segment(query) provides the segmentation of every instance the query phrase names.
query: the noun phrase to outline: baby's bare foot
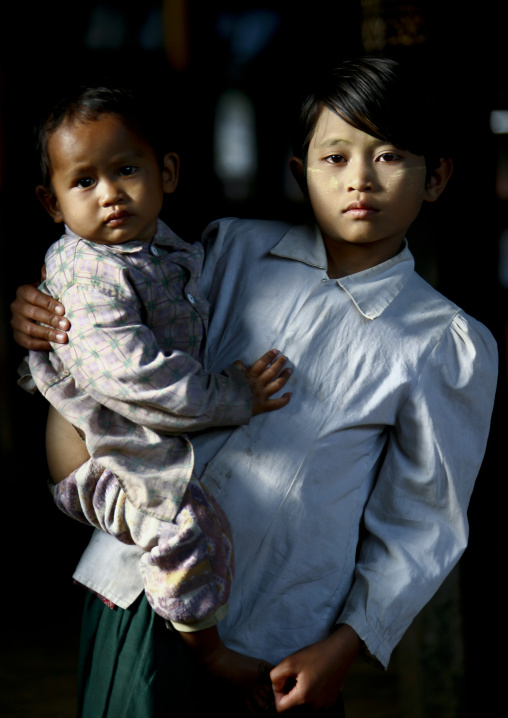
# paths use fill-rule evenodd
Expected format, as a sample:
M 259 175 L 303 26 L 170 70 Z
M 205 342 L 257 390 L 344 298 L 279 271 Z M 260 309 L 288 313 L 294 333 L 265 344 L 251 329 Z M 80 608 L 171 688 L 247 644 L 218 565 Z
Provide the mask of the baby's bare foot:
M 224 681 L 238 692 L 243 698 L 249 711 L 254 714 L 260 711 L 266 711 L 274 702 L 270 676 L 271 665 L 265 661 L 238 653 L 222 645 L 221 648 L 205 661 L 204 666 L 209 674 L 218 679 Z
M 266 717 L 272 715 L 276 715 L 273 689 L 270 677 L 271 665 L 263 661 L 260 664 L 259 669 L 258 679 L 246 699 L 245 703 L 247 708 L 252 715 L 257 715 L 261 714 Z
M 232 684 L 236 684 L 240 686 L 253 686 L 258 682 L 260 674 L 267 663 L 259 659 L 254 658 L 236 652 L 223 645 L 203 660 L 204 666 L 209 673 L 215 677 L 222 678 Z
M 202 667 L 216 688 L 222 686 L 221 692 L 233 704 L 242 705 L 253 715 L 267 711 L 275 704 L 270 676 L 271 665 L 262 659 L 251 657 L 234 651 L 225 646 L 220 639 L 217 628 L 213 627 L 193 632 L 181 632 L 181 637 L 190 649 L 198 665 Z

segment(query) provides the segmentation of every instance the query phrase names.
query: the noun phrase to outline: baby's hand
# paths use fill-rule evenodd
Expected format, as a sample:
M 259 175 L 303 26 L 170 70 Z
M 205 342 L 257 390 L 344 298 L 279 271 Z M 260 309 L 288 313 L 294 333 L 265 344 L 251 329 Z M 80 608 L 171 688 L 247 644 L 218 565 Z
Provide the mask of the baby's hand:
M 292 372 L 289 368 L 282 370 L 287 358 L 279 354 L 278 350 L 274 349 L 262 355 L 249 369 L 240 361 L 236 361 L 235 365 L 243 371 L 249 383 L 253 396 L 253 415 L 280 409 L 288 404 L 292 395 L 288 392 L 281 397 L 271 399 L 273 395 L 282 389 L 288 380 Z

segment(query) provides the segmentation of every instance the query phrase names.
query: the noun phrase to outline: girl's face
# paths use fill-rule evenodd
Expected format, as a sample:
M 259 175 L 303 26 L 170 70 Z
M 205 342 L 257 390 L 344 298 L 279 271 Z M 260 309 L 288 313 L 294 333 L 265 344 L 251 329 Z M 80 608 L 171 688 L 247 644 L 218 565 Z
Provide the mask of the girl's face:
M 430 198 L 426 184 L 426 170 L 424 158 L 398 148 L 384 140 L 380 140 L 353 127 L 325 106 L 320 115 L 308 151 L 306 179 L 309 197 L 317 223 L 321 230 L 332 266 L 344 253 L 358 258 L 360 270 L 376 265 L 395 255 L 399 250 L 407 230 L 418 214 L 423 201 Z

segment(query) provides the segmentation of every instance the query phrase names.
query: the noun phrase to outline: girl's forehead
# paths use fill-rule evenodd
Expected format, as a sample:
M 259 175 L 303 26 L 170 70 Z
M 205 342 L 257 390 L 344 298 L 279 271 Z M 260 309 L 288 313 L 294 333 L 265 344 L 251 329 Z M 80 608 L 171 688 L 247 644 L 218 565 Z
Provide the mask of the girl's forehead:
M 328 146 L 334 146 L 341 143 L 353 145 L 356 144 L 370 144 L 374 145 L 386 143 L 386 140 L 380 139 L 355 127 L 338 114 L 325 106 L 322 109 L 318 118 L 310 141 L 310 145 L 317 149 L 325 148 Z

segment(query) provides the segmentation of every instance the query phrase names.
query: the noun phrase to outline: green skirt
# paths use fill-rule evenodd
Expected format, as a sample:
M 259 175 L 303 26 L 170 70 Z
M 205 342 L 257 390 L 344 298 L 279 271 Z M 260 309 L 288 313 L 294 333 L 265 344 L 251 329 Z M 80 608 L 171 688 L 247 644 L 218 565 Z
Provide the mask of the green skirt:
M 223 718 L 253 718 L 232 694 L 231 689 L 199 672 L 178 633 L 167 629 L 162 618 L 152 610 L 144 594 L 128 609 L 110 609 L 94 594 L 87 592 L 82 625 L 79 672 L 78 718 L 204 718 L 209 715 L 219 715 Z M 344 718 L 341 696 L 338 703 L 331 708 L 314 711 L 304 708 L 296 708 L 286 715 L 295 717 L 314 716 L 321 718 Z M 268 718 L 278 716 L 274 709 L 265 714 Z
M 176 632 L 167 629 L 163 620 L 154 613 L 143 594 L 132 606 L 125 610 L 108 608 L 96 595 L 88 592 L 85 604 L 82 627 L 79 667 L 78 702 L 78 718 L 150 718 L 204 715 L 197 702 L 200 691 L 195 691 L 200 679 L 196 675 L 196 670 L 184 645 Z

